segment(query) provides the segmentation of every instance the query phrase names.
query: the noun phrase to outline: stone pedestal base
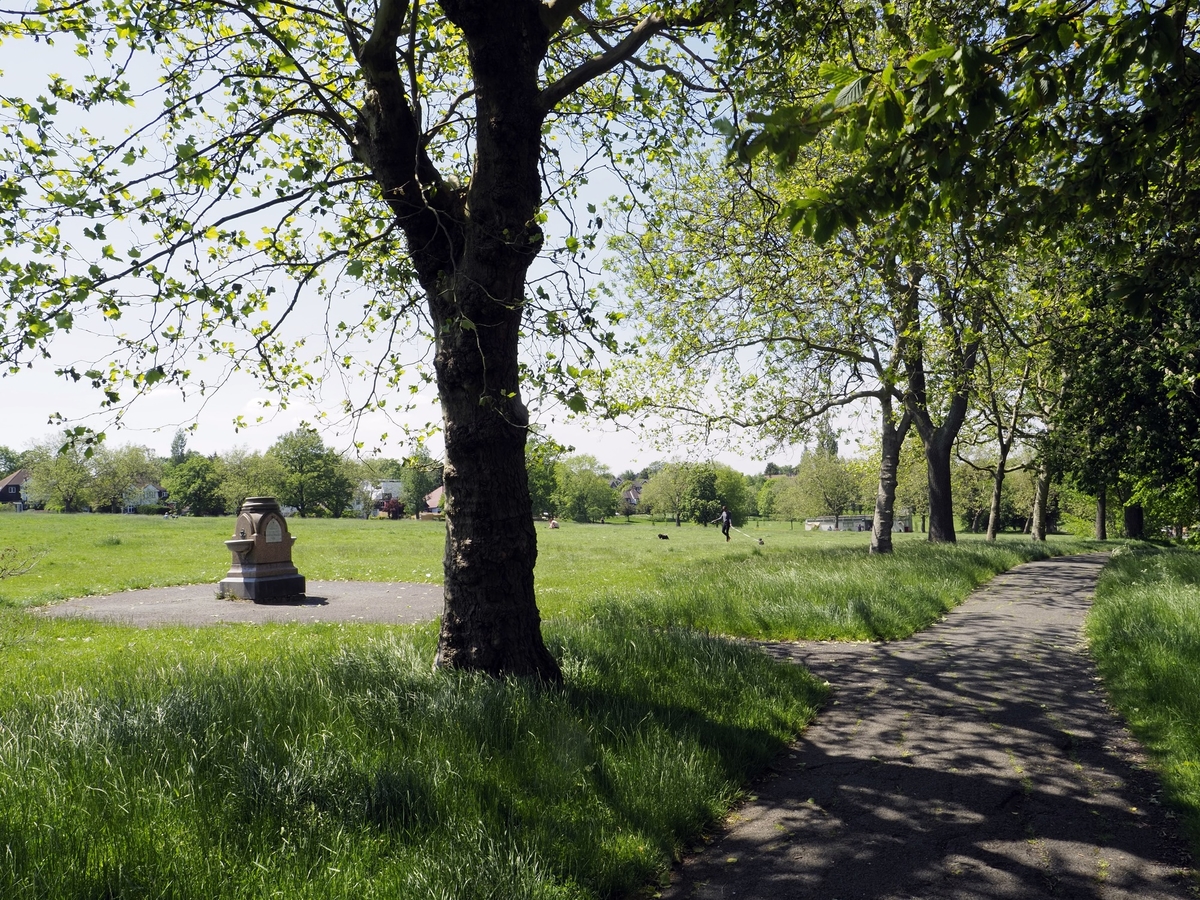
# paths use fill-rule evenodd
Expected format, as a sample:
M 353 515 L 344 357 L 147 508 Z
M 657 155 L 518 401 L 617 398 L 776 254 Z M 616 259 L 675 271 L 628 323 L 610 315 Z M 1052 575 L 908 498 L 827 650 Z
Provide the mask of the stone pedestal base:
M 245 563 L 240 565 L 235 564 L 218 587 L 222 594 L 259 602 L 279 601 L 304 596 L 306 588 L 306 580 L 292 564 L 267 563 L 258 565 Z

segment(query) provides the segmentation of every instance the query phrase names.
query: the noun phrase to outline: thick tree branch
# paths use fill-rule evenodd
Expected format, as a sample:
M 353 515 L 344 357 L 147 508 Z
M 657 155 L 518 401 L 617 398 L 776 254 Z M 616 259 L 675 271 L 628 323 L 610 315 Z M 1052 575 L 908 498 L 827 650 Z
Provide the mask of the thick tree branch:
M 418 276 L 428 290 L 441 274 L 452 268 L 462 242 L 461 228 L 452 224 L 461 220 L 460 197 L 448 187 L 427 153 L 413 106 L 400 71 L 398 40 L 407 32 L 407 18 L 412 12 L 410 0 L 381 0 L 372 31 L 358 58 L 368 87 L 356 126 L 353 148 L 356 157 L 370 168 L 397 220 L 408 238 Z
M 539 107 L 543 113 L 549 112 L 560 101 L 587 83 L 630 59 L 652 38 L 666 27 L 668 21 L 660 15 L 650 15 L 639 22 L 625 39 L 605 52 L 585 62 L 542 91 L 539 97 Z
M 547 30 L 547 34 L 552 36 L 564 25 L 567 20 L 576 14 L 582 5 L 582 0 L 551 0 L 551 2 L 544 2 L 540 13 L 541 19 Z

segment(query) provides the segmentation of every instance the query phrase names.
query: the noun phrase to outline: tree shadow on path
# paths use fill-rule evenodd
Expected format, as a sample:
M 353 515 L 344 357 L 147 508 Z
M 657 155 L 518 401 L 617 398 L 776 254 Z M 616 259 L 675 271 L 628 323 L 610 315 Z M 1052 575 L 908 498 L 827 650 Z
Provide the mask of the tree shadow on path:
M 677 869 L 667 898 L 872 898 L 1192 898 L 1192 858 L 1171 816 L 1157 803 L 1158 781 L 1140 763 L 1140 751 L 1107 704 L 1079 632 L 1105 557 L 1084 555 L 1030 563 L 999 576 L 933 628 L 906 641 L 883 644 L 767 644 L 772 655 L 800 662 L 833 685 L 833 699 L 797 745 L 777 761 L 774 771 L 709 848 Z

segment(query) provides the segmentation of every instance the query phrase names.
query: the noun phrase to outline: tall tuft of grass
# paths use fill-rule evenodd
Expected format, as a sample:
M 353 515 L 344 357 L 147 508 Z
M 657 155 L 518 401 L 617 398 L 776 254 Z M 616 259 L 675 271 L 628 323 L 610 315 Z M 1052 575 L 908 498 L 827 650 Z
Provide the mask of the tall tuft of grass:
M 1200 850 L 1200 554 L 1184 549 L 1159 549 L 1146 545 L 1131 545 L 1115 552 L 1099 583 L 1086 628 L 1090 646 L 1109 694 L 1137 737 L 1150 751 L 1170 799 L 1181 811 L 1194 845 Z
M 0 712 L 0 897 L 11 898 L 171 897 L 176 898 L 591 898 L 631 893 L 659 873 L 683 843 L 722 814 L 746 782 L 805 725 L 825 691 L 801 668 L 777 664 L 749 646 L 672 629 L 652 629 L 616 611 L 581 623 L 554 623 L 547 636 L 568 675 L 567 687 L 546 691 L 524 682 L 429 670 L 436 630 L 320 626 L 225 630 L 219 638 L 182 630 L 155 634 L 80 623 L 24 622 L 10 646 L 25 662 L 7 671 Z M 58 648 L 54 665 L 46 662 L 46 647 Z
M 1066 545 L 1041 546 L 1027 541 L 990 544 L 974 541 L 952 546 L 906 541 L 892 555 L 870 556 L 865 546 L 801 547 L 782 554 L 763 555 L 757 548 L 736 556 L 678 566 L 661 574 L 657 588 L 608 597 L 607 604 L 632 608 L 647 622 L 760 639 L 799 640 L 891 640 L 906 637 L 938 620 L 983 582 L 1017 564 L 1062 551 Z

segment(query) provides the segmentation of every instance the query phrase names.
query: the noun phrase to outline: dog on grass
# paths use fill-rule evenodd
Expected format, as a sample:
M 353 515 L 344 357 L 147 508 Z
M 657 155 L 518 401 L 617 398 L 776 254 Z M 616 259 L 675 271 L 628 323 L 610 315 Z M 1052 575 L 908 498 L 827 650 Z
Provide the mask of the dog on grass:
M 661 533 L 660 533 L 656 536 L 661 540 L 669 540 L 669 535 Z

